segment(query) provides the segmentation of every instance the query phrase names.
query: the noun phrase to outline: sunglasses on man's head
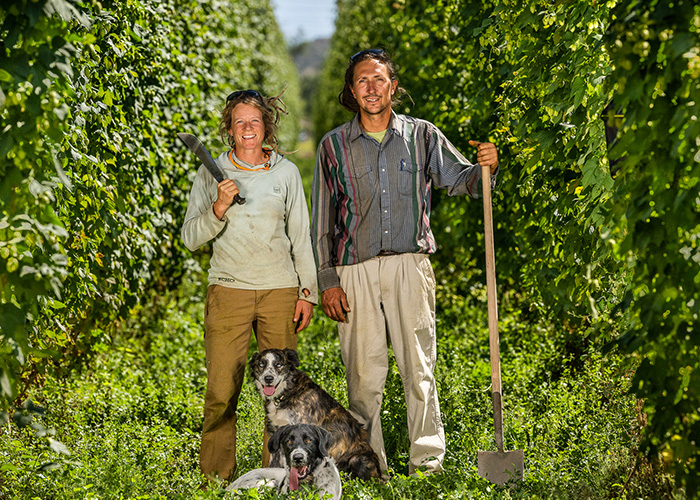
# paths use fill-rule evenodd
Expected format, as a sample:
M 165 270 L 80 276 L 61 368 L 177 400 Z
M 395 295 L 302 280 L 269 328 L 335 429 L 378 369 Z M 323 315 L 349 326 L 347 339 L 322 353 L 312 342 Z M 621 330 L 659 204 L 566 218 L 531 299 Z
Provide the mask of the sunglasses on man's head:
M 241 96 L 246 96 L 258 99 L 263 103 L 263 96 L 256 90 L 249 89 L 247 90 L 238 90 L 233 92 L 229 94 L 226 100 L 227 103 Z
M 350 61 L 353 62 L 359 57 L 369 54 L 369 55 L 384 56 L 386 55 L 386 52 L 382 49 L 366 49 L 355 53 L 352 57 L 351 55 Z

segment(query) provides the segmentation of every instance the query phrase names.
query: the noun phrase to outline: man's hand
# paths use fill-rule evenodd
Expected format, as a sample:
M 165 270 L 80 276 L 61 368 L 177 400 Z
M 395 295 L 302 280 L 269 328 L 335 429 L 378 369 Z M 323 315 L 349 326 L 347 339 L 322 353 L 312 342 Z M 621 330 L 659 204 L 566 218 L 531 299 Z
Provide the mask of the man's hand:
M 472 140 L 469 140 L 469 144 L 477 148 L 477 163 L 482 166 L 489 166 L 491 174 L 495 173 L 498 167 L 498 155 L 496 147 L 493 143 L 487 142 L 480 142 Z
M 222 219 L 226 211 L 231 205 L 233 202 L 234 196 L 240 193 L 240 190 L 232 179 L 225 179 L 217 184 L 217 200 L 214 202 L 213 207 L 214 213 L 220 221 Z
M 324 291 L 321 298 L 323 310 L 333 320 L 342 322 L 346 322 L 346 318 L 345 313 L 351 311 L 347 301 L 347 296 L 341 287 L 334 287 Z

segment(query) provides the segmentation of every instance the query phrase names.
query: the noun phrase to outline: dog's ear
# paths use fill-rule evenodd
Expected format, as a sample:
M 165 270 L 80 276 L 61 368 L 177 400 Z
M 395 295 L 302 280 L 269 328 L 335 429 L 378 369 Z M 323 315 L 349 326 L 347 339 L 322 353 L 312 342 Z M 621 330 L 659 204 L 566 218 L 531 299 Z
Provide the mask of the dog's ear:
M 316 426 L 315 428 L 318 438 L 318 445 L 319 451 L 323 457 L 328 456 L 328 449 L 331 445 L 333 440 L 332 435 L 325 429 L 321 427 Z
M 278 429 L 271 437 L 268 442 L 268 449 L 271 454 L 273 454 L 279 450 L 282 441 L 285 437 L 289 426 L 287 425 Z
M 257 363 L 261 356 L 260 353 L 256 352 L 256 354 L 255 352 L 249 361 L 248 366 L 248 367 L 252 374 L 254 367 Z
M 300 363 L 297 351 L 292 349 L 286 348 L 284 350 L 284 354 L 287 360 L 296 368 L 300 367 Z

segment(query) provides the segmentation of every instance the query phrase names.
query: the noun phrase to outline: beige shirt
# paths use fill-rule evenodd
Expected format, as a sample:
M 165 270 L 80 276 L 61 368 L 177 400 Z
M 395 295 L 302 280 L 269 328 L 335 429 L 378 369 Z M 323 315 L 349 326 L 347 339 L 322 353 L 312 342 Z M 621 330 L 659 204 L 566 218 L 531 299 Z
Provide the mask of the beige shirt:
M 228 208 L 223 220 L 218 220 L 213 211 L 212 206 L 217 197 L 217 183 L 204 166 L 200 166 L 193 184 L 181 233 L 184 244 L 192 251 L 211 241 L 213 248 L 209 271 L 209 284 L 249 290 L 260 290 L 299 287 L 299 297 L 314 304 L 318 302 L 315 264 L 312 251 L 309 227 L 309 216 L 301 178 L 297 167 L 283 156 L 272 153 L 269 170 L 247 171 L 236 167 L 225 152 L 215 160 L 226 177 L 234 180 L 247 202 L 242 205 L 234 204 Z M 307 297 L 303 294 L 302 289 L 308 289 L 311 294 Z M 237 164 L 247 166 L 244 162 L 234 158 Z

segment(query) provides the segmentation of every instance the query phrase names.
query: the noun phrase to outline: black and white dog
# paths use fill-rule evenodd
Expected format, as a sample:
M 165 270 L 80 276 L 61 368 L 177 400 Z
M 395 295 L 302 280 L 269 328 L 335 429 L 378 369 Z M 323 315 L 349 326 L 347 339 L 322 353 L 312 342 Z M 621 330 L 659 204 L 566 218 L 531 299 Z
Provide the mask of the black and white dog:
M 256 387 L 263 399 L 267 418 L 267 430 L 272 435 L 282 426 L 294 424 L 309 424 L 321 427 L 329 432 L 333 438 L 328 451 L 340 470 L 349 473 L 352 477 L 362 479 L 381 478 L 378 457 L 370 445 L 368 433 L 354 417 L 305 373 L 298 369 L 299 359 L 296 351 L 289 349 L 269 349 L 258 353 L 254 354 L 249 362 L 249 368 Z M 285 466 L 283 453 L 271 453 L 270 467 Z
M 329 457 L 327 449 L 332 438 L 328 432 L 317 426 L 302 424 L 284 426 L 277 430 L 269 440 L 268 447 L 271 454 L 282 453 L 288 465 L 284 467 L 275 467 L 256 469 L 241 476 L 227 487 L 227 491 L 254 488 L 263 486 L 276 488 L 280 494 L 299 489 L 300 484 L 311 484 L 319 489 L 319 498 L 331 493 L 333 500 L 341 499 L 342 489 L 340 475 L 333 459 Z

